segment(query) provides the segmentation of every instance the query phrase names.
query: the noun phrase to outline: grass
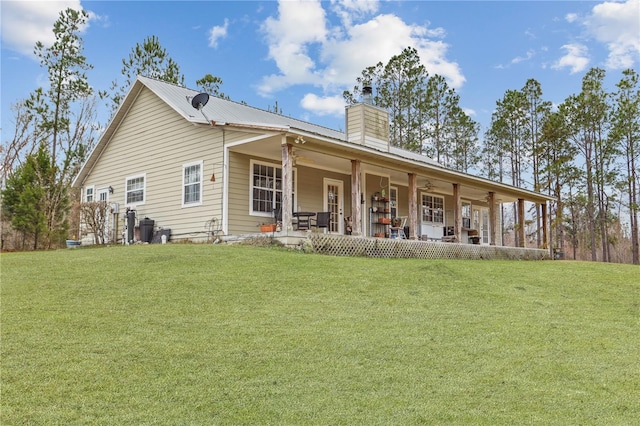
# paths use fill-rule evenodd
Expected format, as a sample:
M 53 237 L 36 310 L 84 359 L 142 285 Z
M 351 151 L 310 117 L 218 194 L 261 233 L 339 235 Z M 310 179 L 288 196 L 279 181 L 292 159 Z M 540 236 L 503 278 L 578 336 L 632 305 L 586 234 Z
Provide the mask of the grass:
M 640 419 L 640 280 L 637 266 L 571 262 L 432 261 L 326 257 L 270 248 L 212 245 L 149 245 L 1 255 L 1 424 L 180 424 L 255 425 L 259 424 L 316 425 L 462 424 L 627 425 Z

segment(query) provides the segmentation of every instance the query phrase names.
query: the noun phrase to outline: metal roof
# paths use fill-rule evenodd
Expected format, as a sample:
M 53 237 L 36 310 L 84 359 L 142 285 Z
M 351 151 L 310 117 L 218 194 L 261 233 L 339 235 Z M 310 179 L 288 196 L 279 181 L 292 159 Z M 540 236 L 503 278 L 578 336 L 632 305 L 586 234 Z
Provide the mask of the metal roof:
M 294 129 L 335 139 L 345 140 L 345 133 L 325 127 L 253 107 L 233 101 L 211 96 L 207 104 L 199 111 L 192 107 L 191 100 L 199 92 L 172 84 L 142 76 L 138 76 L 137 80 L 143 84 L 190 122 L 208 124 L 207 119 L 219 124 L 231 124 L 266 127 L 281 127 L 285 129 Z

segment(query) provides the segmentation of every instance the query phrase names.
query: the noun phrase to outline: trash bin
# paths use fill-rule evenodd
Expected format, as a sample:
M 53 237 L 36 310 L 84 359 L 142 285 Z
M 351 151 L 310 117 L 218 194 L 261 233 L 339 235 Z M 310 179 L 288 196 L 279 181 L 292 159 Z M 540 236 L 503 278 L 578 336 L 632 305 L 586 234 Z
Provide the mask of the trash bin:
M 133 243 L 135 235 L 135 219 L 136 215 L 135 210 L 130 210 L 128 209 L 126 213 L 126 220 L 127 236 L 126 243 L 128 244 Z
M 151 243 L 153 236 L 153 232 L 155 221 L 145 217 L 146 218 L 139 221 L 140 235 L 140 241 L 144 243 Z

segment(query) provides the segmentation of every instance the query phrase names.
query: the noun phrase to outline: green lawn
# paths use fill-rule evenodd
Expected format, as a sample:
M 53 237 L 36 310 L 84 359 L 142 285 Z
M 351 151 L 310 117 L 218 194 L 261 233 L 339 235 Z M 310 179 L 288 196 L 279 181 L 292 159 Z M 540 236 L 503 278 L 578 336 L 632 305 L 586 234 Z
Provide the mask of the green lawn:
M 640 417 L 640 268 L 628 265 L 569 262 L 465 261 L 347 258 L 310 255 L 281 249 L 216 245 L 146 245 L 1 255 L 1 425 L 69 424 L 366 425 L 454 424 L 635 425 Z

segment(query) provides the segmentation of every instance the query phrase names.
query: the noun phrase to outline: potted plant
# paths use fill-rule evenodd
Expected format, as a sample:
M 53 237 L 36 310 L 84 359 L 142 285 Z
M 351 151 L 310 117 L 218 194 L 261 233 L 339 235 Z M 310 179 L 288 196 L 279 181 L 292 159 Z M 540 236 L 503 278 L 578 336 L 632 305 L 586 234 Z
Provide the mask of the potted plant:
M 275 223 L 273 224 L 261 224 L 260 227 L 260 231 L 264 233 L 269 232 L 274 232 L 276 229 L 276 225 Z

